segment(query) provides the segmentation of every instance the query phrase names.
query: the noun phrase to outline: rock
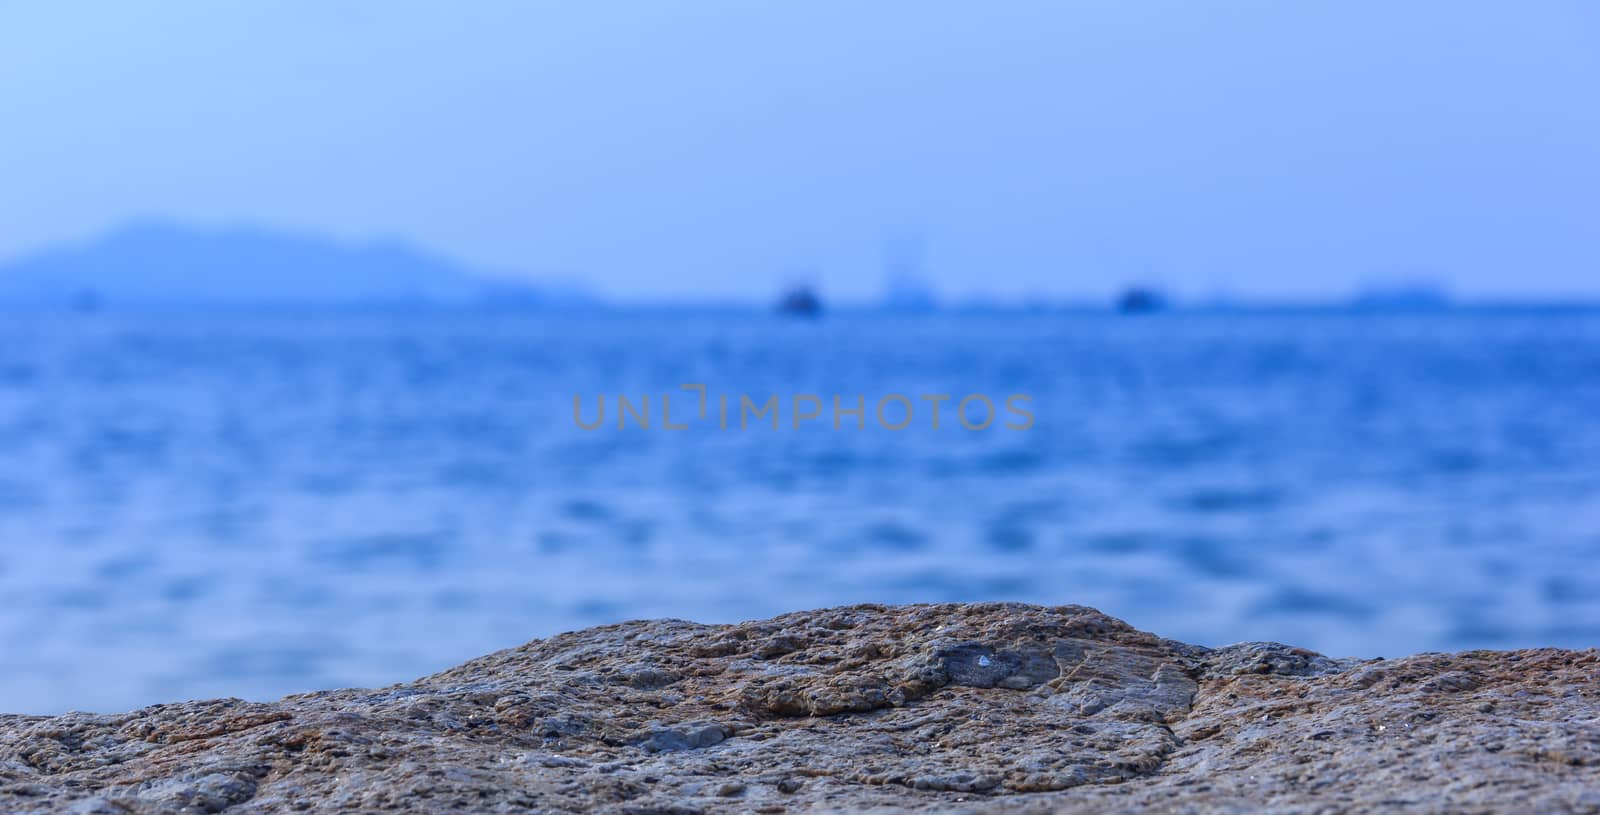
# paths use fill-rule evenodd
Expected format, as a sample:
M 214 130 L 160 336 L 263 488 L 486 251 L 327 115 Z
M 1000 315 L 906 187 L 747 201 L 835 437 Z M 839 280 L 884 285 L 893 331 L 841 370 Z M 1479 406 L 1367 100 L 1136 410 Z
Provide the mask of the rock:
M 1425 655 L 1384 661 L 1334 660 L 1302 649 L 1258 642 L 1211 650 L 1145 634 L 1089 608 L 975 604 L 836 608 L 723 627 L 668 620 L 606 626 L 532 642 L 405 685 L 304 694 L 269 703 L 222 700 L 163 705 L 117 715 L 0 716 L 0 813 L 555 812 L 761 812 L 934 810 L 1020 813 L 1179 810 L 1195 812 L 1384 810 L 1600 812 L 1600 652 L 1546 649 Z
M 733 730 L 728 727 L 720 724 L 700 722 L 676 727 L 656 727 L 640 744 L 649 752 L 662 752 L 697 749 L 710 746 L 722 742 Z

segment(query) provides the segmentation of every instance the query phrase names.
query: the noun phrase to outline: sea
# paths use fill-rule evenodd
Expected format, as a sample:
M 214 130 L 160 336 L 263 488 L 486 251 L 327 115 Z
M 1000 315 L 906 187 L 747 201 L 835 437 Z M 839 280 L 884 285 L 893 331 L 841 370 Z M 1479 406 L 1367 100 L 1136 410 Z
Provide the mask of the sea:
M 1151 632 L 1205 645 L 1276 639 L 1339 656 L 1395 656 L 1426 650 L 1600 645 L 1600 310 L 1573 309 L 1368 312 L 1330 309 L 1187 312 L 831 313 L 810 321 L 754 311 L 669 309 L 563 314 L 532 311 L 252 310 L 0 314 L 0 712 L 113 711 L 170 700 L 226 696 L 259 699 L 329 687 L 389 685 L 561 631 L 643 617 L 729 622 L 836 604 L 989 601 L 1090 605 Z

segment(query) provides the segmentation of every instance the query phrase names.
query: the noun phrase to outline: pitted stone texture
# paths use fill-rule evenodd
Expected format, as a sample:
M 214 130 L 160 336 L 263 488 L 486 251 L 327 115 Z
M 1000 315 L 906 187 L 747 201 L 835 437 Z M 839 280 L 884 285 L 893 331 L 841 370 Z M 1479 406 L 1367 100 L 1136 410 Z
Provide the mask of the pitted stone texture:
M 1600 812 L 1600 655 L 1593 651 L 1474 652 L 1366 662 L 1337 660 L 1275 643 L 1252 643 L 1212 650 L 1158 638 L 1087 608 L 978 604 L 827 609 L 725 627 L 662 620 L 614 625 L 533 642 L 403 686 L 300 695 L 269 704 L 226 700 L 163 705 L 120 715 L 0 716 L 0 813 L 530 812 L 1069 811 L 1579 811 Z

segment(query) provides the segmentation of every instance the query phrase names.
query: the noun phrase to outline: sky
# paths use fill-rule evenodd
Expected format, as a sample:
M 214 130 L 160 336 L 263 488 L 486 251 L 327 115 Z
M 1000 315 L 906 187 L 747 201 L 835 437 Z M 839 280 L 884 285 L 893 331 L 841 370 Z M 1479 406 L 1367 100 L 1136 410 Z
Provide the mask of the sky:
M 500 273 L 577 281 L 620 299 L 764 299 L 792 279 L 814 282 L 830 297 L 869 297 L 883 289 L 887 256 L 896 257 L 947 297 L 1096 297 L 1134 281 L 1195 297 L 1336 297 L 1373 283 L 1428 279 L 1464 297 L 1600 297 L 1600 3 L 1453 0 L 985 2 L 902 0 L 525 2 L 80 0 L 0 0 L 0 259 L 97 235 L 133 219 L 267 227 L 355 240 L 398 238 Z

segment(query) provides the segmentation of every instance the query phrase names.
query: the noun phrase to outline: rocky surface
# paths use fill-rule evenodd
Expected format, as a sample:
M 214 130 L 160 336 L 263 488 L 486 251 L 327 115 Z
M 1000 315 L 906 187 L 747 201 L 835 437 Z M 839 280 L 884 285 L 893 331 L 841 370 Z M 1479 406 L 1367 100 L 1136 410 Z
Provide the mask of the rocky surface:
M 1552 650 L 1429 654 L 1387 661 L 1333 660 L 1295 647 L 1256 643 L 1209 650 L 1143 633 L 1089 608 L 977 604 L 829 609 L 722 627 L 670 620 L 631 622 L 532 642 L 411 683 L 378 690 L 336 690 L 259 703 L 223 700 L 161 705 L 119 715 L 0 716 L 0 812 L 169 813 L 532 811 L 645 813 L 869 811 L 1074 812 L 1161 809 L 1189 811 L 1600 811 L 1600 652 Z

